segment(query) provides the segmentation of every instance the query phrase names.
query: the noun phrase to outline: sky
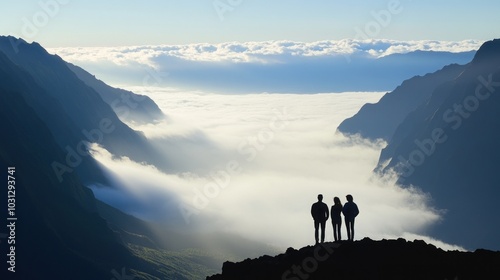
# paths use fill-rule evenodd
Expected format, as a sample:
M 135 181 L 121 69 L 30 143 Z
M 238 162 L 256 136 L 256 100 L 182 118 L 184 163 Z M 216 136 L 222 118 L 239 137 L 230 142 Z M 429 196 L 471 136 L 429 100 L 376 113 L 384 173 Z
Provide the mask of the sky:
M 471 39 L 484 41 L 498 37 L 498 31 L 495 27 L 500 26 L 500 18 L 496 15 L 500 8 L 500 2 L 495 0 L 472 1 L 432 0 L 320 0 L 313 1 L 295 0 L 266 1 L 262 0 L 111 0 L 102 1 L 94 0 L 80 1 L 72 0 L 29 0 L 25 1 L 3 1 L 0 5 L 0 34 L 21 37 L 30 42 L 36 41 L 47 47 L 105 47 L 148 45 L 237 42 L 284 40 L 305 42 L 362 38 L 402 40 L 441 40 L 458 41 Z

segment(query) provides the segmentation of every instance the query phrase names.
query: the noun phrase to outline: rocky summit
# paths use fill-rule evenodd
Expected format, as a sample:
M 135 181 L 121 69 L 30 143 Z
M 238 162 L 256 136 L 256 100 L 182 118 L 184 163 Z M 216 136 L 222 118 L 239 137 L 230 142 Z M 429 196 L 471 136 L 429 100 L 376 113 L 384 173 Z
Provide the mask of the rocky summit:
M 459 279 L 498 279 L 500 272 L 500 251 L 492 251 L 481 249 L 473 251 L 446 251 L 420 240 L 408 241 L 404 239 L 375 241 L 368 238 L 359 241 L 349 242 L 332 242 L 319 244 L 315 246 L 308 246 L 300 249 L 288 248 L 285 253 L 273 257 L 268 255 L 253 259 L 247 259 L 239 263 L 224 262 L 221 274 L 214 275 L 206 278 L 208 280 L 248 279 L 281 279 L 285 280 L 320 279 L 428 279 L 450 280 Z

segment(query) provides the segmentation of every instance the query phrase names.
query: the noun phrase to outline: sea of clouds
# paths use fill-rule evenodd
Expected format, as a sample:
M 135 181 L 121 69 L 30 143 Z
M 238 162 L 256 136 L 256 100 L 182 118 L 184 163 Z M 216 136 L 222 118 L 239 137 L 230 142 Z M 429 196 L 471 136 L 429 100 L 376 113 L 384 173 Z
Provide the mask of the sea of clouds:
M 218 62 L 253 62 L 268 63 L 279 62 L 274 56 L 281 56 L 285 58 L 291 56 L 319 57 L 340 55 L 345 56 L 363 53 L 378 58 L 393 54 L 400 54 L 417 51 L 451 52 L 456 53 L 477 50 L 483 42 L 478 40 L 450 41 L 435 41 L 431 40 L 409 41 L 402 41 L 383 39 L 357 40 L 350 39 L 342 40 L 328 40 L 312 42 L 282 41 L 242 42 L 229 42 L 214 44 L 206 43 L 175 45 L 134 46 L 114 47 L 93 47 L 77 48 L 73 47 L 59 48 L 51 48 L 50 51 L 57 54 L 66 60 L 76 62 L 86 62 L 109 61 L 118 65 L 126 66 L 134 62 L 152 67 L 159 67 L 154 58 L 165 56 L 191 61 Z
M 352 194 L 361 211 L 356 223 L 356 239 L 367 237 L 374 239 L 403 237 L 423 239 L 445 249 L 462 249 L 457 246 L 443 243 L 425 236 L 426 229 L 441 220 L 440 210 L 429 207 L 429 196 L 414 188 L 399 188 L 391 177 L 381 178 L 373 174 L 383 142 L 374 143 L 354 138 L 347 138 L 335 131 L 341 121 L 357 112 L 363 104 L 377 102 L 384 93 L 378 92 L 359 92 L 308 94 L 252 94 L 234 95 L 179 91 L 158 87 L 130 87 L 135 92 L 145 94 L 154 99 L 168 117 L 161 123 L 137 126 L 130 124 L 135 129 L 143 132 L 169 162 L 175 163 L 177 170 L 166 174 L 151 166 L 134 162 L 126 158 L 116 158 L 100 147 L 94 147 L 94 156 L 102 165 L 114 182 L 115 189 L 91 186 L 97 198 L 138 217 L 178 227 L 186 227 L 207 232 L 221 231 L 233 233 L 282 248 L 306 246 L 314 242 L 314 231 L 309 209 L 319 193 L 324 195 L 326 203 L 331 206 L 336 195 L 345 203 L 345 195 Z M 327 222 L 327 241 L 333 241 L 332 226 Z M 343 239 L 347 235 L 343 227 Z
M 392 177 L 381 178 L 372 173 L 385 142 L 368 142 L 362 139 L 346 137 L 335 132 L 340 122 L 356 113 L 363 104 L 377 102 L 386 91 L 392 90 L 405 79 L 435 71 L 450 63 L 468 63 L 482 42 L 476 41 L 448 42 L 444 41 L 340 40 L 311 42 L 275 41 L 258 42 L 92 48 L 61 48 L 48 50 L 81 67 L 107 83 L 150 96 L 168 117 L 160 123 L 144 125 L 128 124 L 147 137 L 172 168 L 167 174 L 154 166 L 115 157 L 96 145 L 93 154 L 110 178 L 115 187 L 89 186 L 98 198 L 130 214 L 175 228 L 204 233 L 224 231 L 283 248 L 304 246 L 314 242 L 312 219 L 309 212 L 319 193 L 323 194 L 328 205 L 332 205 L 334 196 L 338 196 L 344 203 L 346 194 L 352 194 L 362 211 L 356 222 L 356 238 L 420 238 L 446 249 L 463 249 L 458 246 L 441 242 L 425 235 L 426 229 L 440 221 L 442 210 L 430 207 L 430 196 L 415 188 L 400 188 Z M 327 225 L 327 241 L 333 239 L 332 227 Z
M 360 91 L 389 91 L 406 79 L 438 70 L 448 64 L 454 63 L 463 64 L 468 63 L 483 42 L 475 40 L 455 41 L 402 41 L 377 39 L 367 40 L 358 40 L 346 39 L 310 42 L 280 41 L 208 43 L 177 45 L 167 45 L 84 48 L 53 48 L 48 51 L 57 54 L 67 61 L 80 66 L 108 83 L 132 86 L 167 86 L 192 90 L 213 91 L 231 93 L 279 92 L 284 93 L 306 93 Z

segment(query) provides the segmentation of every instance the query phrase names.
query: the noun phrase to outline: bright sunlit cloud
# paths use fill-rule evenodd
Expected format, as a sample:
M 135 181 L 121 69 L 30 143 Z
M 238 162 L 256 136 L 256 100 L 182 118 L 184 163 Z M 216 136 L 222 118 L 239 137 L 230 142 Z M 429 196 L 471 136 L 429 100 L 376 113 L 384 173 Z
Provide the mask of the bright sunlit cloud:
M 179 45 L 140 46 L 131 47 L 71 48 L 50 48 L 50 52 L 57 54 L 66 60 L 74 63 L 83 62 L 109 61 L 117 65 L 126 65 L 137 63 L 151 67 L 159 67 L 155 59 L 161 56 L 165 56 L 190 61 L 219 62 L 243 63 L 247 62 L 274 63 L 284 62 L 281 58 L 296 56 L 313 57 L 360 54 L 367 54 L 374 57 L 381 57 L 392 54 L 401 53 L 406 53 L 419 50 L 425 51 L 464 52 L 477 50 L 483 41 L 475 40 L 453 41 L 433 41 L 429 40 L 415 41 L 404 41 L 377 39 L 364 40 L 343 39 L 345 40 L 328 40 L 312 42 L 278 41 L 248 42 L 232 42 L 213 44 L 206 43 Z
M 376 39 L 370 40 L 328 40 L 311 42 L 279 41 L 210 43 L 104 48 L 60 48 L 48 50 L 83 68 L 107 83 L 116 86 L 158 86 L 176 88 L 189 91 L 198 90 L 222 93 L 260 93 L 264 92 L 301 93 L 364 91 L 388 91 L 393 89 L 403 81 L 416 75 L 422 75 L 436 71 L 451 63 L 464 64 L 470 62 L 475 52 L 482 42 L 476 40 L 456 41 L 401 41 Z M 405 55 L 399 57 L 393 55 Z
M 309 210 L 318 193 L 322 193 L 327 204 L 331 206 L 334 196 L 339 196 L 344 204 L 346 194 L 352 194 L 361 211 L 356 223 L 356 238 L 369 237 L 373 239 L 405 237 L 422 239 L 448 249 L 459 248 L 422 236 L 425 229 L 440 219 L 439 211 L 429 208 L 427 195 L 415 189 L 403 189 L 395 185 L 394 178 L 379 178 L 372 173 L 384 143 L 370 143 L 357 139 L 348 139 L 334 132 L 343 119 L 352 115 L 365 103 L 378 101 L 383 93 L 353 93 L 305 95 L 279 94 L 220 95 L 169 91 L 160 88 L 150 89 L 133 88 L 134 91 L 151 96 L 169 116 L 167 121 L 157 125 L 137 126 L 159 149 L 170 162 L 179 162 L 179 171 L 172 174 L 162 173 L 154 167 L 133 162 L 126 158 L 115 159 L 104 150 L 97 148 L 94 156 L 108 171 L 114 182 L 118 196 L 109 194 L 109 189 L 93 186 L 96 197 L 136 216 L 179 226 L 190 226 L 205 230 L 224 230 L 280 247 L 301 247 L 313 243 L 313 225 Z M 327 224 L 327 240 L 333 240 L 331 224 Z

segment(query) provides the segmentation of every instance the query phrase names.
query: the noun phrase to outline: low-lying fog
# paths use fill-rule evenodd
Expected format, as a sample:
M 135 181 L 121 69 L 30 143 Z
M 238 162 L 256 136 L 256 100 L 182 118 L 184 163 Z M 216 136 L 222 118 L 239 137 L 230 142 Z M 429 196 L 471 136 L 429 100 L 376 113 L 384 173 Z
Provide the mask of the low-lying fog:
M 116 189 L 91 187 L 98 198 L 135 216 L 179 227 L 187 227 L 199 230 L 220 230 L 237 234 L 283 248 L 314 244 L 314 231 L 309 209 L 319 193 L 323 194 L 329 207 L 333 204 L 333 197 L 338 196 L 344 204 L 346 194 L 352 194 L 360 210 L 356 223 L 356 239 L 367 237 L 374 239 L 403 237 L 412 240 L 416 238 L 423 239 L 445 249 L 461 249 L 423 236 L 426 227 L 440 220 L 439 212 L 427 206 L 428 197 L 417 190 L 399 188 L 392 178 L 379 178 L 372 173 L 384 143 L 371 143 L 357 139 L 349 139 L 335 132 L 340 122 L 356 113 L 363 104 L 377 102 L 383 94 L 377 92 L 314 94 L 263 94 L 227 95 L 179 92 L 160 88 L 129 88 L 137 93 L 149 95 L 168 117 L 163 123 L 132 127 L 143 132 L 158 148 L 175 168 L 168 175 L 153 167 L 131 161 L 125 158 L 116 159 L 97 146 L 94 156 L 109 172 L 116 184 Z M 332 225 L 328 220 L 326 241 L 333 241 Z M 341 233 L 347 238 L 344 226 Z

